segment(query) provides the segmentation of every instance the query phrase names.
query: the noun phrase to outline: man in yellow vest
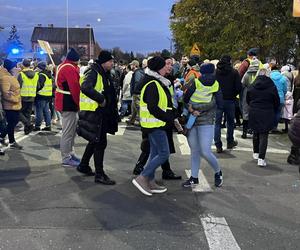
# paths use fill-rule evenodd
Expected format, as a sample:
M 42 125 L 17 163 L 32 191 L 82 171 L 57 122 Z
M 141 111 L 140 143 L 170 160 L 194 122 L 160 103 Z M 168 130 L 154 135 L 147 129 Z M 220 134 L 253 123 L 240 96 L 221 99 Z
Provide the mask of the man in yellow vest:
M 168 160 L 170 152 L 166 129 L 174 124 L 175 114 L 173 107 L 172 98 L 169 90 L 170 82 L 165 76 L 170 72 L 165 61 L 162 57 L 157 56 L 152 58 L 148 62 L 148 66 L 149 70 L 147 70 L 144 80 L 144 86 L 141 91 L 140 108 L 140 122 L 143 134 L 147 132 L 150 143 L 150 155 L 147 163 L 144 169 L 140 175 L 131 182 L 145 195 L 150 196 L 154 193 L 163 193 L 167 191 L 167 188 L 157 185 L 155 181 L 155 171 L 159 166 Z
M 81 84 L 80 105 L 79 119 L 77 131 L 78 135 L 81 136 L 88 141 L 88 143 L 77 170 L 82 173 L 89 176 L 95 175 L 95 182 L 106 185 L 114 185 L 116 182 L 108 177 L 105 173 L 103 163 L 104 155 L 107 144 L 107 133 L 114 134 L 118 129 L 118 120 L 117 99 L 115 90 L 110 78 L 110 71 L 113 67 L 113 57 L 109 51 L 101 51 L 97 59 L 85 73 L 83 81 Z M 90 160 L 93 155 L 94 159 L 94 163 L 96 172 L 96 176 L 89 165 Z
M 41 130 L 41 129 L 41 124 L 44 118 L 46 125 L 46 127 L 42 129 L 44 131 L 51 131 L 51 114 L 49 106 L 49 104 L 52 98 L 53 88 L 53 82 L 51 74 L 51 72 L 46 69 L 48 65 L 44 62 L 39 62 L 37 66 L 38 68 L 38 72 L 39 78 L 38 82 L 41 88 L 42 89 L 37 92 L 36 101 L 35 99 L 36 113 L 35 126 L 34 131 L 38 131 Z
M 38 79 L 39 77 L 37 73 L 30 68 L 30 60 L 26 59 L 24 59 L 22 63 L 23 69 L 18 76 L 18 80 L 21 88 L 22 108 L 20 114 L 20 120 L 24 125 L 24 131 L 25 135 L 29 134 L 33 130 L 33 126 L 31 123 L 31 117 L 33 106 L 33 104 L 35 100 L 36 94 L 41 88 L 38 84 Z

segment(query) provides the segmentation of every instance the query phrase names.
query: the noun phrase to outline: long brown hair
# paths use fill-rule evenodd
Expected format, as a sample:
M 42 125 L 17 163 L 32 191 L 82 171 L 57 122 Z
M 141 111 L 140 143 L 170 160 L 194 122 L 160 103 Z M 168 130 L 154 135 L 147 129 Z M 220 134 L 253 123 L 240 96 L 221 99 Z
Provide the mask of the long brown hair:
M 300 63 L 298 66 L 298 73 L 294 80 L 294 87 L 300 87 Z

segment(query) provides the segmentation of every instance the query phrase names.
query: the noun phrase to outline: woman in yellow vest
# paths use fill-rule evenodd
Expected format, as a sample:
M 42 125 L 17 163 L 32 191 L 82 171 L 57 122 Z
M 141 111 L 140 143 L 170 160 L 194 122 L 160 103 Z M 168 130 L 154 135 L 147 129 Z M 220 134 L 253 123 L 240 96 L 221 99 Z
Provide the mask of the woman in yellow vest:
M 156 56 L 148 61 L 148 66 L 149 70 L 146 74 L 144 80 L 144 86 L 141 91 L 140 108 L 140 122 L 143 133 L 147 133 L 150 143 L 150 153 L 148 161 L 143 171 L 137 178 L 133 179 L 132 183 L 145 195 L 150 196 L 154 193 L 162 193 L 167 191 L 167 188 L 157 185 L 155 181 L 155 171 L 159 166 L 168 160 L 170 153 L 167 134 L 166 130 L 168 126 L 173 126 L 175 117 L 175 113 L 173 110 L 172 98 L 168 86 L 170 85 L 170 81 L 164 77 L 170 71 L 169 66 L 162 57 Z
M 107 144 L 107 133 L 114 134 L 118 129 L 118 120 L 117 99 L 115 90 L 110 78 L 109 73 L 113 66 L 113 57 L 109 51 L 101 51 L 97 59 L 85 73 L 84 79 L 81 85 L 79 118 L 77 130 L 78 135 L 81 136 L 88 141 L 88 143 L 77 170 L 82 173 L 89 176 L 95 175 L 95 183 L 98 183 L 106 185 L 114 185 L 116 182 L 108 177 L 104 171 L 103 161 L 105 151 Z M 90 160 L 93 155 L 94 159 L 94 163 L 96 172 L 96 176 L 89 165 Z
M 201 78 L 193 80 L 188 84 L 189 86 L 184 96 L 184 102 L 187 104 L 192 104 L 189 110 L 190 116 L 195 116 L 195 121 L 191 124 L 191 128 L 187 136 L 189 145 L 191 150 L 191 177 L 182 184 L 183 187 L 190 187 L 195 184 L 199 184 L 198 176 L 202 157 L 208 162 L 215 172 L 215 186 L 220 187 L 223 182 L 222 172 L 215 156 L 211 151 L 211 147 L 214 136 L 214 126 L 217 106 L 221 108 L 222 106 L 222 94 L 214 73 L 216 67 L 211 63 L 203 63 L 200 68 Z
M 52 98 L 52 94 L 53 88 L 51 72 L 47 70 L 46 71 L 47 64 L 44 62 L 39 62 L 37 66 L 40 71 L 38 73 L 39 77 L 38 81 L 39 85 L 42 89 L 38 91 L 36 97 L 35 101 L 36 113 L 35 126 L 34 131 L 38 131 L 41 129 L 41 125 L 44 118 L 46 125 L 47 126 L 41 130 L 46 131 L 51 131 L 51 114 L 49 104 Z

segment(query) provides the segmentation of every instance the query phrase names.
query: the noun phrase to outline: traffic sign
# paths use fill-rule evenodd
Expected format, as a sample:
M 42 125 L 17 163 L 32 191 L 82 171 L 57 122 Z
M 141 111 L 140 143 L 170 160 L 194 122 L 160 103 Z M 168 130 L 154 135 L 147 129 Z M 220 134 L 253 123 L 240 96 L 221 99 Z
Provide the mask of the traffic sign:
M 200 50 L 197 45 L 195 42 L 191 50 L 190 55 L 196 55 L 200 56 Z

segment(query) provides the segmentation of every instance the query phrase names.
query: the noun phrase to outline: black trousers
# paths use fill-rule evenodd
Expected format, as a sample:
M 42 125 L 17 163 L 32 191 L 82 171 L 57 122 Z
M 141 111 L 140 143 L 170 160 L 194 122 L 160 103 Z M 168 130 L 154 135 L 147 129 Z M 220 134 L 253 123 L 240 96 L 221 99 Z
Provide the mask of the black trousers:
M 106 132 L 102 132 L 100 137 L 100 141 L 96 143 L 92 142 L 89 142 L 86 147 L 83 155 L 81 161 L 80 166 L 85 167 L 89 166 L 89 163 L 92 156 L 94 157 L 94 163 L 96 175 L 103 175 L 104 173 L 104 169 L 103 163 L 104 159 L 104 155 L 107 144 L 107 136 Z
M 2 134 L 1 132 L 1 138 L 3 138 L 4 139 L 6 135 L 8 135 L 9 141 L 9 143 L 15 143 L 14 130 L 16 126 L 19 121 L 19 111 L 11 110 L 5 110 L 5 113 L 7 124 L 5 131 L 4 130 Z
M 142 151 L 136 164 L 136 167 L 141 167 L 143 168 L 146 164 L 149 157 L 149 152 L 144 152 Z M 171 170 L 170 165 L 170 163 L 168 159 L 167 161 L 162 164 L 161 167 L 163 171 L 166 171 Z
M 31 117 L 33 106 L 33 102 L 26 102 L 22 101 L 22 108 L 20 114 L 20 121 L 24 124 L 25 128 L 31 126 Z
M 261 159 L 265 159 L 266 151 L 267 151 L 268 141 L 268 133 L 260 133 L 254 132 L 253 135 L 253 149 L 254 153 L 259 153 L 259 158 Z

